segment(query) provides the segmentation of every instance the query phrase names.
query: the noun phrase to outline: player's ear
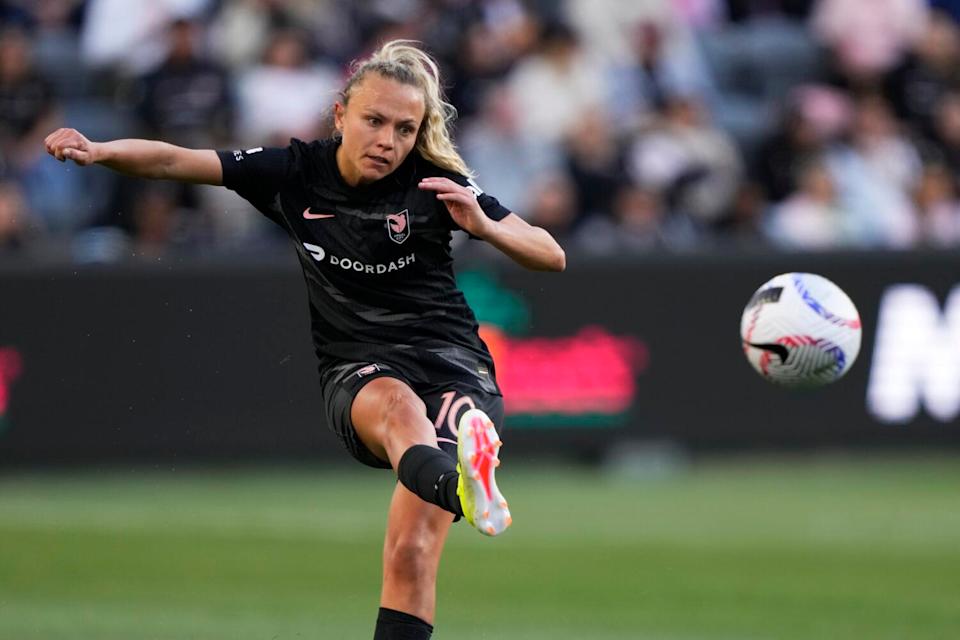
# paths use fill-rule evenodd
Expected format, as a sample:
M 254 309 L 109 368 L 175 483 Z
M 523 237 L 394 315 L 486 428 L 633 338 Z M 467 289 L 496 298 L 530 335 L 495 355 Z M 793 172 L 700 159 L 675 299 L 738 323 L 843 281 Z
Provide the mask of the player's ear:
M 343 131 L 343 123 L 345 111 L 345 107 L 340 101 L 334 102 L 334 126 L 336 131 L 342 133 Z

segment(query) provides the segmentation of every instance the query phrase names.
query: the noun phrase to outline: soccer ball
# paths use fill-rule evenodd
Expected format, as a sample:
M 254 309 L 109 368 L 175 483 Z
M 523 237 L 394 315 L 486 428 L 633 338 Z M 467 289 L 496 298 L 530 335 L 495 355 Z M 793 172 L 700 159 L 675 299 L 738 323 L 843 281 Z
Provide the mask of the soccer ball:
M 812 273 L 785 273 L 772 278 L 756 291 L 744 309 L 741 320 L 741 334 L 743 350 L 750 364 L 765 379 L 786 387 L 818 387 L 839 379 L 850 369 L 859 352 L 861 341 L 861 323 L 856 307 L 843 290 L 826 278 Z

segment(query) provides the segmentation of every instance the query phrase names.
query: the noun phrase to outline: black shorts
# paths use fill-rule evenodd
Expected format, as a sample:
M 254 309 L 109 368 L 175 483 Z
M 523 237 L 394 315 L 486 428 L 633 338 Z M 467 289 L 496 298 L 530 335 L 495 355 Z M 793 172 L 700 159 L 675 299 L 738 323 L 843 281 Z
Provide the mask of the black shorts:
M 456 458 L 457 440 L 457 424 L 463 413 L 472 408 L 481 409 L 492 419 L 498 430 L 502 430 L 504 412 L 503 397 L 482 388 L 479 381 L 475 382 L 465 379 L 442 381 L 419 379 L 393 365 L 373 362 L 341 362 L 321 370 L 322 392 L 328 424 L 352 456 L 362 463 L 375 468 L 391 468 L 390 463 L 374 455 L 361 441 L 352 424 L 351 410 L 354 399 L 364 385 L 379 377 L 393 377 L 405 383 L 425 402 L 428 418 L 436 427 L 439 447 Z

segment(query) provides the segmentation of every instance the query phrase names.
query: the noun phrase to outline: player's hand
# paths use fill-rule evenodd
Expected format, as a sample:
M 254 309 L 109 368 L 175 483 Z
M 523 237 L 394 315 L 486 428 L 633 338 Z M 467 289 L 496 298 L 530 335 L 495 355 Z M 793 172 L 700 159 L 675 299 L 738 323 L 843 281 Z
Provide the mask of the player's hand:
M 438 200 L 443 201 L 455 222 L 463 229 L 474 236 L 484 238 L 487 230 L 493 222 L 483 211 L 479 205 L 475 193 L 469 189 L 447 178 L 433 177 L 422 178 L 418 185 L 420 189 L 434 191 Z
M 91 142 L 77 130 L 70 128 L 61 128 L 50 134 L 44 141 L 46 151 L 62 162 L 73 160 L 77 165 L 86 166 L 97 162 L 98 158 L 97 152 L 99 147 L 98 143 Z

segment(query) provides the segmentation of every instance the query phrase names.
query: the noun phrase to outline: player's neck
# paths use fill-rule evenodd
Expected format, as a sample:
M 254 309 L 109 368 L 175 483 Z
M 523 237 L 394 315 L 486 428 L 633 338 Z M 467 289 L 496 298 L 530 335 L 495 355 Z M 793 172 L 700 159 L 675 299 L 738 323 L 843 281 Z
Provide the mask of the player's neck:
M 352 188 L 356 188 L 362 186 L 361 181 L 361 177 L 357 171 L 351 171 L 351 167 L 346 159 L 344 149 L 342 145 L 338 145 L 335 155 L 336 166 L 341 178 L 346 185 Z

